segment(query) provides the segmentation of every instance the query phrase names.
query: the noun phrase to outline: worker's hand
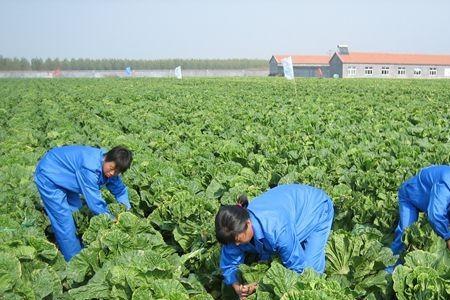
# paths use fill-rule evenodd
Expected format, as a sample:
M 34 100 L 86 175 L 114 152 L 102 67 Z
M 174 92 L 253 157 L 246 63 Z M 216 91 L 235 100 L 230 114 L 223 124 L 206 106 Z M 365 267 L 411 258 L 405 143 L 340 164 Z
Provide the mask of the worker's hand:
M 256 291 L 257 285 L 256 283 L 252 284 L 243 285 L 238 283 L 236 283 L 232 285 L 234 289 L 240 300 L 245 300 L 246 298 L 247 297 L 252 294 Z
M 240 299 L 245 299 L 245 296 L 243 292 L 243 285 L 237 282 L 232 285 L 232 286 L 235 292 L 239 298 Z
M 258 286 L 258 284 L 256 283 L 252 283 L 247 285 L 248 289 L 248 295 L 249 295 L 253 294 L 256 290 Z

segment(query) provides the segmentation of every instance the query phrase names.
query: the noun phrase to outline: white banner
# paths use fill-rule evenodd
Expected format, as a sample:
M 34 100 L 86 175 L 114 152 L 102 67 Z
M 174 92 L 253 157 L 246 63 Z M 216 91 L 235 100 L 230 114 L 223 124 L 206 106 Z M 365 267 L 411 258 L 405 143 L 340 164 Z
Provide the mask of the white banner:
M 175 77 L 178 79 L 182 79 L 182 77 L 181 66 L 179 66 L 175 68 Z
M 289 80 L 295 79 L 294 78 L 294 73 L 292 60 L 291 56 L 288 57 L 282 60 L 283 69 L 284 73 L 284 77 Z

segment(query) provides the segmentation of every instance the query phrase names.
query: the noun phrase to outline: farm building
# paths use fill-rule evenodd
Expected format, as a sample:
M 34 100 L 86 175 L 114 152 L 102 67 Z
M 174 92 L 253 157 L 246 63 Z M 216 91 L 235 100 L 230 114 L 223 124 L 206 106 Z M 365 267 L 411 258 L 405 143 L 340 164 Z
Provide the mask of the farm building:
M 330 58 L 330 74 L 337 74 L 341 77 L 346 78 L 360 78 L 365 77 L 388 78 L 450 78 L 450 55 L 436 55 L 414 54 L 380 53 L 349 52 L 347 47 L 338 47 L 338 51 Z
M 450 78 L 450 55 L 409 54 L 385 53 L 350 52 L 347 46 L 339 45 L 338 50 L 331 57 L 323 56 L 292 56 L 295 76 L 302 77 L 315 77 L 313 72 L 307 72 L 307 68 L 305 63 L 305 57 L 312 58 L 321 58 L 323 71 L 323 77 L 356 78 Z M 270 61 L 270 75 L 283 75 L 283 69 L 281 63 L 281 59 L 288 56 L 273 56 Z M 315 60 L 315 68 L 317 69 L 319 60 Z M 329 60 L 325 68 L 325 57 Z M 301 57 L 297 61 L 293 57 Z
M 283 71 L 282 60 L 287 57 L 291 56 L 293 64 L 294 74 L 297 77 L 330 77 L 329 69 L 329 65 L 330 57 L 325 55 L 283 55 L 273 55 L 269 62 L 269 76 L 283 76 Z

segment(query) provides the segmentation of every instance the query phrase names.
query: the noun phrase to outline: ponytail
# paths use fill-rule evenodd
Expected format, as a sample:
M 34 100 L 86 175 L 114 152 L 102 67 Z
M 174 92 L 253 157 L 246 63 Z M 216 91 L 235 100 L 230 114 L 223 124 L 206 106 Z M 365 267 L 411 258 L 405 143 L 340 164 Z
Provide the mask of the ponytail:
M 237 205 L 243 207 L 243 208 L 247 208 L 249 203 L 248 200 L 247 196 L 243 194 L 244 195 L 240 195 L 237 200 Z

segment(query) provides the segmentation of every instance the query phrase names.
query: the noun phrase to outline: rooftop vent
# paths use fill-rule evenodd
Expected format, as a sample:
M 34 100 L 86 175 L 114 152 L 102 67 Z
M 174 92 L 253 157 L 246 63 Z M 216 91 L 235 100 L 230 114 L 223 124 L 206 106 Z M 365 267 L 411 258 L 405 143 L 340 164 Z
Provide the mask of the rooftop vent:
M 339 45 L 337 46 L 338 50 L 338 53 L 342 55 L 347 55 L 349 54 L 348 45 Z

